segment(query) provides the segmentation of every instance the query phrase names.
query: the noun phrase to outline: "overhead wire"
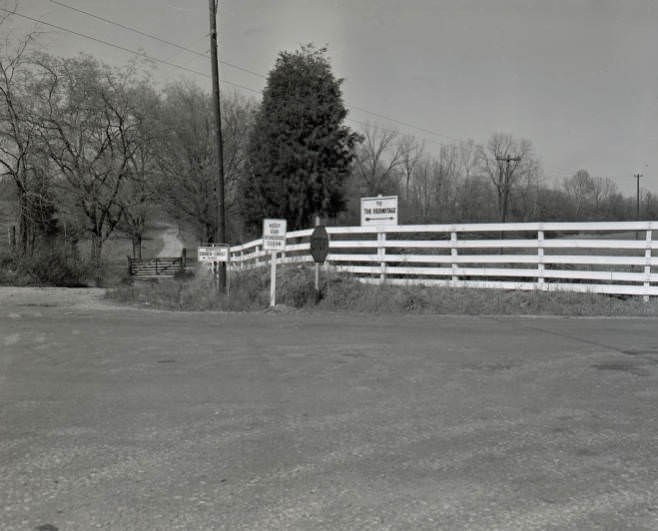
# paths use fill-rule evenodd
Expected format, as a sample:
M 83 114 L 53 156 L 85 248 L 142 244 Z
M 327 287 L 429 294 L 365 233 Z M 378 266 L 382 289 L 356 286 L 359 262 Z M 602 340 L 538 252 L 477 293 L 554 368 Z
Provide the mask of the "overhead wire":
M 210 79 L 210 75 L 208 73 L 152 56 L 142 51 L 132 49 L 83 33 L 14 11 L 1 7 L 1 11 L 62 31 L 144 58 L 148 60 Z M 205 58 L 210 58 L 208 55 L 167 40 L 120 23 L 68 5 L 56 0 L 50 0 L 50 2 L 135 33 Z M 402 126 L 418 130 L 424 133 L 448 139 L 459 143 L 461 139 L 416 126 L 410 123 L 362 108 L 354 105 L 349 105 L 353 109 L 366 113 Z M 262 95 L 262 90 L 256 89 L 221 78 L 220 82 L 249 92 Z M 249 69 L 228 62 L 218 61 L 225 65 L 265 79 L 267 76 Z M 346 120 L 365 128 L 370 127 L 368 123 L 351 118 L 346 118 Z M 441 146 L 440 142 L 425 137 L 423 140 Z M 381 130 L 388 132 L 397 132 L 397 131 L 381 127 Z
M 50 2 L 65 8 L 121 28 L 134 33 L 174 47 L 178 49 L 207 59 L 209 55 L 171 41 L 143 31 L 137 28 L 132 27 L 85 10 L 80 9 L 57 0 L 50 0 Z M 415 125 L 395 118 L 354 105 L 349 105 L 350 108 L 395 123 L 399 125 L 417 130 L 424 133 L 448 139 L 454 141 L 460 141 L 457 138 L 424 128 Z M 265 74 L 226 61 L 218 60 L 222 64 L 266 80 L 268 78 Z
M 210 79 L 210 75 L 205 72 L 194 69 L 152 56 L 142 51 L 132 49 L 83 33 L 48 22 L 0 7 L 1 10 L 13 15 L 62 31 L 75 35 L 79 37 L 88 39 L 101 44 L 156 62 Z M 252 93 L 262 95 L 262 91 L 224 79 L 220 79 L 220 82 Z M 369 124 L 352 118 L 346 118 L 346 120 L 359 125 L 364 128 L 368 128 Z M 424 138 L 425 141 L 441 146 L 442 144 L 432 139 Z M 393 133 L 397 131 L 381 127 L 382 131 Z
M 65 8 L 118 27 L 137 34 L 176 48 L 183 51 L 208 59 L 211 56 L 207 53 L 198 51 L 171 41 L 143 31 L 133 27 L 125 25 L 121 23 L 75 7 L 56 0 L 50 0 L 50 2 Z M 264 78 L 267 77 L 261 74 L 232 63 L 220 60 L 220 63 L 229 67 Z
M 144 52 L 132 49 L 86 34 L 48 22 L 13 11 L 0 7 L 0 11 L 4 11 L 14 16 L 16 16 L 62 31 L 70 33 L 119 50 L 162 64 L 204 77 L 208 78 L 212 77 L 208 73 L 197 70 L 152 56 Z M 224 79 L 220 79 L 220 82 L 255 93 L 261 93 L 261 91 Z

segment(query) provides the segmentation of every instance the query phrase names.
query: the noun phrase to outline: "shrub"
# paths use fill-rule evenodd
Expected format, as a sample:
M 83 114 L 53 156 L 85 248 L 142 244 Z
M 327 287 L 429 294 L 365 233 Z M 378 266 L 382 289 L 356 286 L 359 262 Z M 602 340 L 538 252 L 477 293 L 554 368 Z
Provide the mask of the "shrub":
M 14 285 L 38 285 L 68 287 L 86 287 L 92 271 L 88 264 L 82 261 L 73 259 L 62 252 L 54 249 L 38 251 L 31 256 L 18 257 L 6 254 L 0 257 L 0 283 Z

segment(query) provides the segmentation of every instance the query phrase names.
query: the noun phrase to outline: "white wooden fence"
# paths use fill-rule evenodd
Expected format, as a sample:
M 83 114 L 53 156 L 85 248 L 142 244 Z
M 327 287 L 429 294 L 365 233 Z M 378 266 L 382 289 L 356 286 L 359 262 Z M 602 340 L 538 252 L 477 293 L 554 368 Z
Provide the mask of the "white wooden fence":
M 651 236 L 658 229 L 658 222 L 601 222 L 579 223 L 552 222 L 548 223 L 509 223 L 442 225 L 405 225 L 382 227 L 327 227 L 330 239 L 330 249 L 327 263 L 333 270 L 350 274 L 364 282 L 403 285 L 407 284 L 523 290 L 551 290 L 629 295 L 658 296 L 658 252 L 658 241 Z M 312 263 L 309 248 L 312 229 L 288 232 L 285 252 L 278 254 L 278 260 L 286 264 Z M 262 251 L 262 239 L 230 248 L 232 269 L 248 269 L 265 265 L 269 260 L 269 253 Z

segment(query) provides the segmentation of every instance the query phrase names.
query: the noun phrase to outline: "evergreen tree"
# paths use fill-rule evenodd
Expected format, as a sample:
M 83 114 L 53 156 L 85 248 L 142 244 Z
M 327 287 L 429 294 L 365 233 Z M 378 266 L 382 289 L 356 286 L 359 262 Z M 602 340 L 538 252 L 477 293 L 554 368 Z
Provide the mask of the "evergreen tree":
M 343 103 L 341 89 L 342 80 L 334 77 L 324 48 L 319 50 L 308 44 L 296 52 L 280 52 L 275 66 L 269 74 L 261 105 L 250 137 L 248 170 L 241 183 L 242 212 L 247 230 L 259 233 L 263 217 L 287 218 L 289 229 L 308 228 L 315 214 L 332 217 L 345 208 L 344 190 L 354 156 L 354 148 L 360 137 L 343 124 L 347 111 Z

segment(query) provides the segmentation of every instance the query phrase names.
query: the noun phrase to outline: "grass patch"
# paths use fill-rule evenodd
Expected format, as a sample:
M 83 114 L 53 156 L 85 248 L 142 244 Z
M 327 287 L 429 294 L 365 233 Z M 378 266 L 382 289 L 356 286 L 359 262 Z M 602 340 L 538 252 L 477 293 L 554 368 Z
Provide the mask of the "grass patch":
M 321 284 L 321 295 L 317 298 L 313 285 L 313 268 L 289 266 L 279 268 L 277 276 L 277 303 L 291 308 L 376 313 L 498 315 L 619 316 L 658 316 L 658 304 L 656 300 L 646 303 L 639 297 L 625 299 L 602 295 L 559 292 L 533 292 L 463 288 L 459 289 L 415 286 L 368 285 L 343 275 L 324 275 Z M 266 309 L 269 304 L 269 269 L 264 268 L 246 272 L 232 273 L 229 297 L 218 293 L 209 274 L 200 268 L 192 279 L 164 279 L 153 282 L 140 281 L 131 286 L 122 286 L 108 291 L 107 298 L 118 302 L 159 309 L 197 311 L 211 310 L 252 311 Z

